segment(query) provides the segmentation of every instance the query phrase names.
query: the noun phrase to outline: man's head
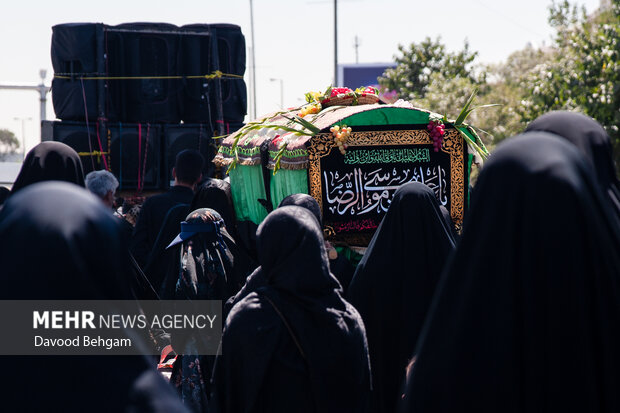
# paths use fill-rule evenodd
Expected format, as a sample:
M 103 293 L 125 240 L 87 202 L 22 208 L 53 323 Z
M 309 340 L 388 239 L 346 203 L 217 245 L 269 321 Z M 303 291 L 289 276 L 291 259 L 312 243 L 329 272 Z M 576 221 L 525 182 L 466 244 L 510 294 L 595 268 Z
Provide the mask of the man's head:
M 97 171 L 93 171 L 87 174 L 85 178 L 86 187 L 91 192 L 100 198 L 108 207 L 113 208 L 115 197 L 115 192 L 119 185 L 118 181 L 113 174 L 105 170 L 99 170 Z
M 202 178 L 202 170 L 205 162 L 203 157 L 197 150 L 183 150 L 177 154 L 174 168 L 172 172 L 175 179 L 175 185 L 179 185 L 191 187 L 193 188 Z

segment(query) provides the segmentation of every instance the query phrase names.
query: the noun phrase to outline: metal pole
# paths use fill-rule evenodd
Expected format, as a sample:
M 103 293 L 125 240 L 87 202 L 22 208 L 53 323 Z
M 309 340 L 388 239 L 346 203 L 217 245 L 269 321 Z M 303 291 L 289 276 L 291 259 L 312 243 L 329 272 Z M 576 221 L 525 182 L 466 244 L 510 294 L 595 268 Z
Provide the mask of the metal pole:
M 42 79 L 41 84 L 37 85 L 18 85 L 0 84 L 0 90 L 26 90 L 37 91 L 40 96 L 40 121 L 46 120 L 46 95 L 50 90 L 50 86 L 45 86 L 44 82 L 46 74 L 45 70 L 41 69 L 39 73 Z
M 256 119 L 256 78 L 255 74 L 256 70 L 255 59 L 255 39 L 254 30 L 253 7 L 253 2 L 254 1 L 250 0 L 250 8 L 251 30 L 251 70 L 252 92 L 252 108 L 251 115 L 252 119 Z
M 334 87 L 338 87 L 338 40 L 337 25 L 337 0 L 334 0 Z
M 41 69 L 40 72 L 41 82 L 38 86 L 38 91 L 40 95 L 40 122 L 46 120 L 46 95 L 49 89 L 49 88 L 45 86 L 45 79 L 47 71 L 45 69 Z

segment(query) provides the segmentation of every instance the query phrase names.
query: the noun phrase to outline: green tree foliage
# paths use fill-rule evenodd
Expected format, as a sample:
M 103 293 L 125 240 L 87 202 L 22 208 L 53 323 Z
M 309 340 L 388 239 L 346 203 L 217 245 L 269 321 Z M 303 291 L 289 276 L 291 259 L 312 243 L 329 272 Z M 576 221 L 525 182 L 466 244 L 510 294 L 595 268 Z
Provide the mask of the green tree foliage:
M 620 0 L 611 0 L 590 16 L 565 0 L 550 6 L 549 22 L 557 30 L 551 45 L 539 49 L 529 46 L 510 55 L 505 62 L 485 67 L 476 66 L 476 52 L 470 51 L 467 43 L 462 51 L 456 53 L 448 52 L 440 41 L 427 38 L 424 42 L 407 47 L 399 46 L 400 56 L 396 56 L 397 67 L 388 71 L 379 80 L 381 86 L 397 92 L 399 98 L 410 100 L 412 104 L 455 118 L 475 87 L 479 89 L 476 105 L 497 104 L 502 106 L 478 110 L 472 113 L 467 122 L 493 135 L 480 134 L 488 148 L 504 138 L 521 133 L 527 124 L 539 116 L 552 110 L 574 110 L 587 114 L 601 123 L 611 136 L 616 152 L 616 164 L 620 164 Z
M 468 77 L 447 77 L 441 72 L 432 73 L 424 98 L 411 100 L 414 105 L 447 115 L 448 118 L 453 118 L 459 113 L 473 90 L 478 88 L 479 92 L 476 101 L 476 105 L 498 104 L 501 106 L 473 111 L 467 122 L 484 131 L 479 134 L 487 146 L 491 146 L 505 138 L 521 132 L 527 124 L 523 119 L 520 107 L 528 92 L 523 87 L 523 83 L 533 68 L 549 59 L 548 53 L 528 45 L 525 49 L 515 52 L 509 56 L 506 62 L 477 69 L 486 82 L 477 82 Z
M 493 137 L 493 144 L 523 131 L 529 121 L 522 116 L 522 106 L 528 95 L 529 91 L 523 86 L 527 81 L 529 74 L 538 66 L 546 63 L 551 57 L 548 50 L 535 49 L 531 45 L 527 45 L 524 49 L 514 52 L 502 63 L 486 67 L 488 82 L 481 90 L 480 102 L 486 104 L 494 103 L 502 105 L 500 106 L 477 112 L 472 119 L 472 123 L 490 133 Z
M 16 138 L 14 133 L 7 129 L 0 129 L 0 160 L 2 160 L 8 155 L 15 153 L 17 149 L 20 145 L 19 140 Z
M 565 0 L 551 5 L 549 22 L 557 31 L 549 61 L 534 68 L 525 83 L 529 93 L 523 103 L 522 118 L 527 121 L 551 110 L 574 110 L 582 112 L 594 118 L 604 126 L 614 142 L 617 165 L 620 158 L 620 135 L 618 126 L 620 125 L 620 0 L 613 0 L 590 16 L 586 16 L 585 12 Z
M 440 43 L 440 39 L 434 40 L 427 38 L 423 43 L 412 45 L 407 49 L 399 45 L 400 57 L 396 57 L 397 67 L 386 71 L 383 78 L 379 79 L 380 85 L 386 89 L 397 91 L 399 98 L 410 100 L 415 106 L 428 109 L 454 119 L 460 111 L 474 89 L 479 90 L 475 105 L 498 104 L 502 106 L 475 111 L 470 115 L 468 122 L 483 131 L 480 135 L 487 146 L 491 146 L 498 141 L 522 131 L 525 125 L 519 107 L 524 99 L 526 91 L 523 87 L 522 83 L 532 69 L 547 59 L 547 53 L 529 46 L 512 54 L 504 63 L 486 67 L 476 66 L 475 61 L 478 52 L 471 52 L 466 42 L 463 50 L 455 53 L 447 51 L 445 45 Z
M 395 56 L 397 66 L 392 69 L 387 69 L 383 77 L 379 78 L 379 83 L 382 88 L 398 92 L 399 98 L 411 100 L 424 98 L 433 74 L 440 73 L 445 78 L 452 78 L 456 77 L 468 79 L 475 83 L 480 82 L 473 70 L 473 63 L 478 53 L 470 51 L 466 40 L 463 50 L 456 52 L 448 52 L 444 44 L 442 44 L 440 38 L 434 40 L 428 37 L 421 43 L 413 43 L 408 47 L 399 44 L 400 56 Z

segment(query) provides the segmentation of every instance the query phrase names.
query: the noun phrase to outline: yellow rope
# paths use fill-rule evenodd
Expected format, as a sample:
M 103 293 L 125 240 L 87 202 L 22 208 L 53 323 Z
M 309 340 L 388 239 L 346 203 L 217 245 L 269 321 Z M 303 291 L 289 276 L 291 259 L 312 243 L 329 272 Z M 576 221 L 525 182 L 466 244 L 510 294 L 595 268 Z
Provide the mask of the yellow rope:
M 108 155 L 110 154 L 109 150 L 108 152 L 104 152 L 96 151 L 97 150 L 90 152 L 78 152 L 78 155 L 81 156 L 97 156 Z
M 202 75 L 180 76 L 82 76 L 82 77 L 63 74 L 55 74 L 54 77 L 60 79 L 71 79 L 94 80 L 133 80 L 172 79 L 204 79 L 227 78 L 243 78 L 242 75 L 224 73 L 218 70 L 210 74 Z

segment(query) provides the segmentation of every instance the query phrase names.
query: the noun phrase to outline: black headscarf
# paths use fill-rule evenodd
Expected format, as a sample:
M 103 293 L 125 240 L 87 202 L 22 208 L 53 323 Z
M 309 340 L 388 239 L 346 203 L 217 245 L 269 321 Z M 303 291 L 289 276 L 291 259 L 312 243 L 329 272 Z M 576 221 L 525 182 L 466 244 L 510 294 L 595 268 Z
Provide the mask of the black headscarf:
M 355 271 L 355 265 L 350 262 L 343 254 L 337 254 L 336 258 L 329 260 L 331 273 L 334 275 L 341 285 L 343 292 L 346 292 L 353 276 Z M 315 217 L 322 228 L 322 219 L 320 207 L 317 201 L 311 195 L 299 193 L 286 196 L 280 203 L 278 207 L 289 205 L 294 205 L 303 207 L 310 211 Z
M 315 217 L 320 226 L 322 224 L 322 220 L 320 207 L 317 201 L 311 195 L 300 193 L 296 193 L 298 194 L 293 194 L 286 197 L 279 204 L 278 208 L 284 206 L 290 205 L 299 206 L 304 208 L 311 212 Z
M 227 319 L 221 346 L 222 353 L 217 360 L 214 375 L 216 405 L 219 410 L 232 413 L 265 411 L 276 412 L 356 412 L 363 411 L 370 388 L 368 355 L 363 324 L 356 310 L 340 296 L 340 285 L 330 273 L 321 230 L 314 216 L 304 208 L 286 205 L 271 212 L 259 227 L 257 234 L 258 256 L 267 284 L 235 305 Z
M 209 208 L 217 211 L 224 220 L 228 233 L 236 239 L 236 221 L 231 192 L 230 184 L 223 180 L 213 178 L 209 178 L 198 187 L 188 210 L 193 211 L 202 208 Z
M 460 244 L 442 279 L 418 344 L 416 360 L 407 384 L 404 412 L 453 412 L 457 411 L 496 412 L 514 411 L 525 412 L 551 411 L 562 412 L 619 412 L 620 405 L 620 242 L 611 228 L 611 214 L 588 166 L 576 149 L 556 136 L 542 132 L 530 132 L 499 144 L 480 174 Z
M 64 182 L 45 182 L 31 185 L 8 199 L 0 214 L 0 280 L 5 287 L 0 291 L 0 299 L 61 300 L 85 299 L 112 300 L 127 300 L 131 298 L 129 279 L 127 275 L 128 261 L 126 246 L 116 219 L 97 198 L 84 189 Z M 123 411 L 133 409 L 140 411 L 184 411 L 171 389 L 142 356 L 21 356 L 2 358 L 1 363 L 8 379 L 4 383 L 3 404 L 20 411 L 38 411 L 59 408 L 65 411 Z M 10 332 L 5 332 L 6 337 L 10 337 Z
M 541 116 L 529 124 L 526 131 L 540 131 L 553 133 L 567 140 L 577 147 L 594 169 L 595 177 L 602 189 L 610 200 L 618 218 L 620 221 L 620 183 L 617 177 L 613 159 L 613 150 L 610 137 L 601 125 L 593 119 L 581 113 L 562 111 L 554 111 Z
M 227 232 L 225 226 L 221 226 L 214 232 L 200 232 L 181 242 L 166 249 L 173 252 L 176 256 L 174 268 L 168 270 L 162 291 L 162 299 L 183 299 L 226 300 L 238 291 L 245 279 L 249 270 L 235 263 L 237 249 L 234 241 Z M 222 221 L 222 218 L 217 211 L 207 208 L 201 208 L 189 213 L 182 224 L 190 224 L 212 226 L 214 221 Z M 184 290 L 183 296 L 179 296 L 178 283 L 180 278 L 194 280 L 195 287 Z
M 233 264 L 233 256 L 226 243 L 229 238 L 224 226 L 219 227 L 217 224 L 223 221 L 218 212 L 208 208 L 203 208 L 190 212 L 183 223 L 191 224 L 196 227 L 205 227 L 209 232 L 198 232 L 181 242 L 179 252 L 179 278 L 175 285 L 175 299 L 199 300 L 226 300 L 239 289 L 239 281 L 234 279 Z
M 266 285 L 266 281 L 264 277 L 264 272 L 257 268 L 250 275 L 238 293 L 227 301 L 224 306 L 224 318 L 228 315 L 233 306 L 259 287 Z M 320 226 L 321 220 L 321 215 L 320 208 L 316 200 L 311 195 L 299 193 L 287 196 L 282 200 L 278 206 L 278 208 L 285 206 L 298 206 L 307 209 L 317 220 Z
M 445 221 L 432 189 L 421 183 L 413 182 L 401 186 L 396 192 L 388 210 L 358 266 L 348 291 L 347 298 L 359 311 L 366 326 L 373 377 L 373 412 L 394 412 L 399 398 L 406 367 L 413 352 L 443 268 L 448 257 L 454 248 L 454 242 L 449 228 Z
M 234 250 L 236 266 L 245 268 L 248 274 L 257 267 L 256 261 L 250 248 L 243 241 L 239 234 L 232 198 L 231 189 L 230 185 L 227 181 L 213 178 L 209 178 L 198 188 L 190 205 L 190 212 L 202 208 L 209 208 L 217 211 L 224 221 L 226 226 L 226 232 L 235 241 Z
M 76 151 L 64 143 L 52 141 L 47 141 L 39 144 L 30 150 L 26 156 L 20 171 L 12 188 L 12 194 L 31 184 L 43 181 L 48 181 L 52 180 L 69 182 L 85 187 L 82 164 L 80 158 Z

